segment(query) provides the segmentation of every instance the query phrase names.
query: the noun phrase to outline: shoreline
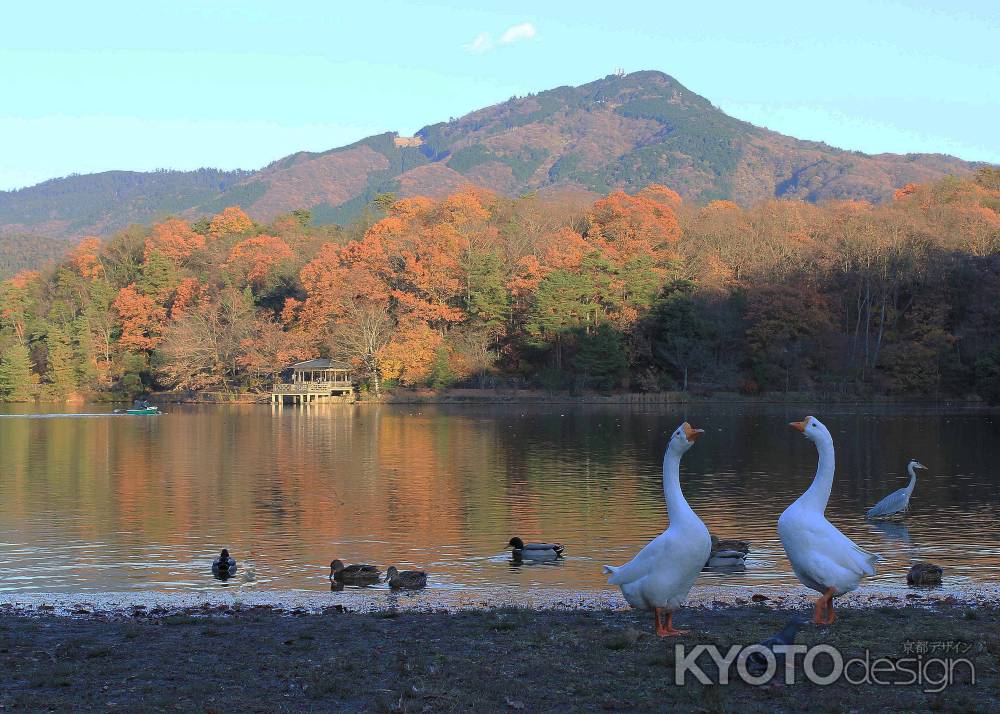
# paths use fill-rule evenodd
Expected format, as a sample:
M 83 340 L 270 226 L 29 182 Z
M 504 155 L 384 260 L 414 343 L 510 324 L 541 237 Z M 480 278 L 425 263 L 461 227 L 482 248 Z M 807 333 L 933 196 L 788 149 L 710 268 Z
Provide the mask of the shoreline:
M 811 705 L 823 711 L 997 711 L 1000 707 L 1000 609 L 936 601 L 925 607 L 860 607 L 844 603 L 833 626 L 802 625 L 795 644 L 825 654 L 816 674 L 827 675 L 833 655 L 853 664 L 852 677 L 841 673 L 832 684 L 809 677 L 804 656 L 794 658 L 789 679 L 743 680 L 731 666 L 724 672 L 702 648 L 715 646 L 719 655 L 769 639 L 798 616 L 765 600 L 747 604 L 681 608 L 674 621 L 683 631 L 679 637 L 656 638 L 650 613 L 627 610 L 531 610 L 513 607 L 452 612 L 395 609 L 366 613 L 335 607 L 315 612 L 220 607 L 174 612 L 141 610 L 123 616 L 23 614 L 0 608 L 0 710 L 28 711 L 259 712 L 274 714 L 308 711 L 369 712 L 620 712 L 713 711 L 791 714 Z M 913 669 L 892 666 L 904 660 L 920 663 L 921 680 L 912 678 Z M 682 666 L 696 659 L 704 681 Z M 876 661 L 883 663 L 876 681 L 871 676 Z
M 295 615 L 342 611 L 373 614 L 390 612 L 443 613 L 479 612 L 511 608 L 539 612 L 568 611 L 630 611 L 618 589 L 586 590 L 511 587 L 507 588 L 458 589 L 432 588 L 416 591 L 395 592 L 385 589 L 352 588 L 337 592 L 243 588 L 239 590 L 83 592 L 72 593 L 0 592 L 0 615 L 119 618 L 154 613 L 160 616 L 201 612 L 236 612 L 261 609 Z M 957 588 L 893 586 L 864 586 L 837 599 L 837 606 L 855 609 L 925 607 L 959 605 L 990 608 L 1000 607 L 1000 584 L 989 583 Z M 684 608 L 711 609 L 762 605 L 779 610 L 810 609 L 817 595 L 804 587 L 752 586 L 698 586 L 691 593 Z
M 414 389 L 385 394 L 382 398 L 334 399 L 305 406 L 309 407 L 348 404 L 375 406 L 386 404 L 500 405 L 507 404 L 595 404 L 639 406 L 665 404 L 754 405 L 789 405 L 822 403 L 840 406 L 892 406 L 937 409 L 967 409 L 991 412 L 1000 410 L 1000 406 L 991 405 L 978 398 L 933 398 L 877 396 L 871 397 L 851 397 L 840 394 L 814 393 L 774 393 L 751 395 L 722 391 L 710 393 L 677 392 L 621 393 L 587 393 L 549 392 L 542 390 L 512 389 L 483 390 L 473 389 L 453 389 L 438 391 L 427 389 Z M 162 392 L 150 394 L 149 403 L 158 405 L 171 404 L 219 405 L 251 404 L 269 405 L 269 393 L 236 393 L 219 398 L 204 394 Z M 0 401 L 0 405 L 6 404 L 82 406 L 88 404 L 131 404 L 130 400 L 109 399 L 101 394 L 84 400 L 35 400 L 23 402 Z M 283 405 L 290 408 L 302 405 Z

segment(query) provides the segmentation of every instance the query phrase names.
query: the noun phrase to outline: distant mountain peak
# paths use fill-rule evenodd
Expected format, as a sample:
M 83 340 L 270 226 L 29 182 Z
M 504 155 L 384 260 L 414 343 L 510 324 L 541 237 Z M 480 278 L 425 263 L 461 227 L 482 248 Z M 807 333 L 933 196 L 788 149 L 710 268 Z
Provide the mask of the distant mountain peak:
M 261 221 L 301 207 L 311 210 L 317 222 L 346 222 L 357 216 L 376 193 L 441 195 L 470 182 L 510 195 L 563 187 L 600 193 L 614 189 L 637 190 L 652 181 L 670 186 L 691 202 L 725 198 L 748 204 L 767 198 L 883 200 L 906 183 L 931 180 L 950 173 L 968 173 L 980 165 L 939 154 L 870 155 L 833 148 L 821 142 L 798 140 L 733 118 L 668 74 L 653 69 L 610 75 L 579 86 L 564 86 L 503 101 L 450 121 L 426 125 L 410 138 L 391 131 L 323 152 L 296 152 L 253 172 L 225 171 L 108 172 L 57 179 L 18 191 L 0 193 L 0 234 L 35 233 L 67 238 L 87 234 L 107 234 L 135 222 L 147 222 L 172 214 L 192 219 L 236 204 Z

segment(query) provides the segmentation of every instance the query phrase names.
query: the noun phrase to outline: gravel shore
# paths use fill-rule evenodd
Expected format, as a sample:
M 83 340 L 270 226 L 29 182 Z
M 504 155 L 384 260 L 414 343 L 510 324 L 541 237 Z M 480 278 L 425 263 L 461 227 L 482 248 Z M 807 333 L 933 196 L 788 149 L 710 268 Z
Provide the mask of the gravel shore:
M 832 627 L 805 626 L 798 643 L 834 646 L 847 657 L 905 657 L 915 643 L 961 643 L 975 670 L 975 681 L 964 671 L 939 692 L 923 686 L 819 685 L 805 681 L 755 686 L 739 681 L 719 685 L 710 660 L 704 668 L 714 682 L 707 685 L 689 677 L 682 686 L 675 684 L 676 646 L 754 644 L 774 634 L 796 614 L 809 614 L 809 593 L 743 588 L 700 589 L 675 619 L 675 625 L 690 632 L 681 638 L 661 639 L 653 636 L 651 615 L 628 610 L 615 592 L 578 593 L 543 591 L 427 591 L 393 596 L 386 591 L 318 593 L 268 591 L 185 594 L 143 593 L 2 596 L 0 610 L 0 711 L 242 711 L 527 712 L 660 711 L 668 710 L 789 712 L 817 708 L 828 711 L 999 711 L 1000 702 L 1000 611 L 993 592 L 863 591 L 838 600 L 838 620 Z

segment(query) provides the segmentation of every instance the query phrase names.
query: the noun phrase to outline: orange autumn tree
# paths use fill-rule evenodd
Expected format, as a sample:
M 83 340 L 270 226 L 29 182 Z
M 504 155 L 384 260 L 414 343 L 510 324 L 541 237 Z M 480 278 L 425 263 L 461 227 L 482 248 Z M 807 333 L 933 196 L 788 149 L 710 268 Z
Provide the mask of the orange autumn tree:
M 32 288 L 37 286 L 41 281 L 41 274 L 36 271 L 21 271 L 8 280 L 0 282 L 0 329 L 5 328 L 11 329 L 18 342 L 23 345 L 27 345 L 27 325 L 32 316 L 35 300 L 32 294 Z
M 219 238 L 244 233 L 253 228 L 253 222 L 239 206 L 230 206 L 212 218 L 209 225 L 209 235 L 214 238 Z
M 441 334 L 427 325 L 423 320 L 407 319 L 402 322 L 392 340 L 384 347 L 379 356 L 383 376 L 387 379 L 394 379 L 405 385 L 415 385 L 428 381 L 434 361 L 443 343 L 443 338 Z
M 71 267 L 84 278 L 93 280 L 99 277 L 103 270 L 99 257 L 101 245 L 100 238 L 89 236 L 82 239 L 68 255 L 68 262 Z
M 192 308 L 202 296 L 205 288 L 199 282 L 197 278 L 186 278 L 179 284 L 175 290 L 170 310 L 170 318 L 175 321 L 185 314 L 188 310 Z
M 603 199 L 596 201 L 587 216 L 590 225 L 586 234 L 587 239 L 609 260 L 619 267 L 633 261 L 647 259 L 656 267 L 664 266 L 673 256 L 672 248 L 680 239 L 681 231 L 674 212 L 669 206 L 642 195 L 631 196 L 621 191 L 615 191 Z
M 144 253 L 147 260 L 152 252 L 157 252 L 179 265 L 188 260 L 192 254 L 204 248 L 206 243 L 206 237 L 194 231 L 187 222 L 177 219 L 169 219 L 153 226 L 145 242 Z
M 134 284 L 121 288 L 112 305 L 119 317 L 121 325 L 121 334 L 118 343 L 122 348 L 133 351 L 142 351 L 155 349 L 162 339 L 162 333 L 167 311 L 150 297 L 139 292 Z
M 671 195 L 668 188 L 658 187 L 647 187 L 645 195 L 630 196 L 622 191 L 616 191 L 595 202 L 586 217 L 589 223 L 585 238 L 612 268 L 606 301 L 613 310 L 613 315 L 622 326 L 633 325 L 640 313 L 649 307 L 664 281 L 671 261 L 677 257 L 674 248 L 680 239 L 681 229 L 670 203 L 653 199 Z
M 360 241 L 342 247 L 331 244 L 325 244 L 315 259 L 302 268 L 300 276 L 307 298 L 302 302 L 292 299 L 286 301 L 281 316 L 287 325 L 297 318 L 304 333 L 313 345 L 329 345 L 331 353 L 356 365 L 370 378 L 376 396 L 380 393 L 382 376 L 381 355 L 395 330 L 395 320 L 391 313 L 391 289 L 386 283 L 389 275 L 381 270 L 387 259 L 378 241 Z
M 237 275 L 243 283 L 258 289 L 263 286 L 274 267 L 282 261 L 293 258 L 293 252 L 286 242 L 280 238 L 268 235 L 259 235 L 247 239 L 234 245 L 229 254 L 226 267 Z
M 649 184 L 638 192 L 636 195 L 641 198 L 646 198 L 658 203 L 662 203 L 669 206 L 675 210 L 681 206 L 682 202 L 682 197 L 674 190 L 659 184 Z

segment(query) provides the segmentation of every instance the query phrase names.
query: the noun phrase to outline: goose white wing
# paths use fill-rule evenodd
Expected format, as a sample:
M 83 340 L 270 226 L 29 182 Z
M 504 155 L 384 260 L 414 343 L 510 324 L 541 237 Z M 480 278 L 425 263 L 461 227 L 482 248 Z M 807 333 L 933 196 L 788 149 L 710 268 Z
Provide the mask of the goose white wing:
M 861 577 L 874 575 L 877 556 L 862 549 L 824 518 L 820 517 L 797 521 L 794 531 L 782 533 L 779 522 L 779 532 L 796 572 L 805 575 L 814 582 L 827 587 L 834 586 L 846 592 L 855 588 Z
M 608 584 L 622 585 L 634 582 L 648 575 L 653 566 L 662 558 L 668 555 L 672 538 L 670 532 L 664 532 L 652 540 L 638 552 L 632 560 L 620 566 L 604 566 L 605 572 L 612 575 L 608 579 Z

